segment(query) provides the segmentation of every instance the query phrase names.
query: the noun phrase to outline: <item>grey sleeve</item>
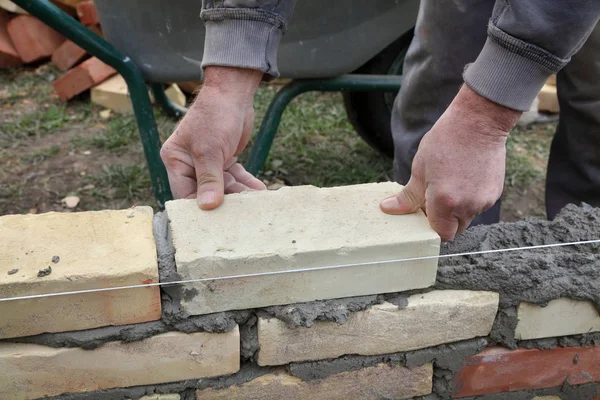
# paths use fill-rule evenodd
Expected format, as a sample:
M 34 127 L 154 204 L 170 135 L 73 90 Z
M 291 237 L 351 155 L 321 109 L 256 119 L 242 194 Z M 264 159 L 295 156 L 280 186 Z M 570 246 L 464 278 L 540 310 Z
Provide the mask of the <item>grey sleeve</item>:
M 267 74 L 266 78 L 279 76 L 277 64 L 277 53 L 280 40 L 287 27 L 287 22 L 291 16 L 296 0 L 203 0 L 201 17 L 205 24 L 206 30 L 204 53 L 202 63 L 203 68 L 210 65 L 239 67 L 259 70 Z
M 465 83 L 476 92 L 494 102 L 516 110 L 525 111 L 529 109 L 533 101 L 549 76 L 557 72 L 570 61 L 570 57 L 579 50 L 598 22 L 600 15 L 600 0 L 496 0 L 493 14 L 488 26 L 488 38 L 476 61 L 466 67 L 464 74 Z

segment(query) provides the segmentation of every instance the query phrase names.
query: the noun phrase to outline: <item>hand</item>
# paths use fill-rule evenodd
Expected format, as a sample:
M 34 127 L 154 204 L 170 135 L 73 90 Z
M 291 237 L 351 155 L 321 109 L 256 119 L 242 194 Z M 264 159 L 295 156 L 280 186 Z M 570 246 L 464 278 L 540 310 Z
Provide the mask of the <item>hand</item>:
M 265 185 L 245 170 L 241 164 L 237 163 L 237 156 L 247 145 L 252 131 L 254 120 L 253 97 L 262 77 L 262 72 L 254 70 L 224 67 L 206 67 L 205 72 L 205 81 L 195 101 L 161 149 L 161 157 L 166 167 L 172 192 L 175 198 L 196 198 L 200 207 L 207 210 L 216 208 L 222 203 L 224 193 L 233 193 L 248 190 L 266 190 Z
M 509 131 L 514 127 L 521 113 L 494 103 L 477 94 L 464 84 L 458 95 L 437 122 L 423 138 L 413 161 L 411 178 L 402 192 L 381 202 L 381 209 L 388 214 L 403 214 L 412 213 L 423 207 L 431 226 L 440 236 L 443 241 L 449 241 L 468 227 L 474 217 L 491 207 L 501 195 L 503 190 L 506 151 L 505 146 Z

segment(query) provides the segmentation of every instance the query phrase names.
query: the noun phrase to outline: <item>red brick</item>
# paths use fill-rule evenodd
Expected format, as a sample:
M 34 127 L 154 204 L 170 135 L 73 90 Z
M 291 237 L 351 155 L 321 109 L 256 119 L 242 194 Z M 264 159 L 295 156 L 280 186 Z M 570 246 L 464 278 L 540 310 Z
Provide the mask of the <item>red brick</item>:
M 52 55 L 52 61 L 58 69 L 62 71 L 66 71 L 75 65 L 79 62 L 86 56 L 87 52 L 73 42 L 67 39 Z
M 54 51 L 65 41 L 64 37 L 36 18 L 28 15 L 20 15 L 9 21 L 7 28 L 8 32 L 17 51 L 21 59 L 27 63 L 36 61 L 51 56 Z
M 77 4 L 76 7 L 77 15 L 82 24 L 87 25 L 92 25 L 99 24 L 99 19 L 97 11 L 95 5 L 93 1 L 84 1 Z
M 560 386 L 566 381 L 571 385 L 575 385 L 600 381 L 600 347 L 577 347 L 559 348 L 547 350 L 529 349 L 518 349 L 513 351 L 500 347 L 491 347 L 469 358 L 460 372 L 455 375 L 454 382 L 455 389 L 453 396 L 455 398 L 529 389 L 550 388 Z
M 117 74 L 115 70 L 98 59 L 93 57 L 67 72 L 66 74 L 54 81 L 53 86 L 61 99 L 67 100 L 89 89 L 105 80 L 112 75 Z
M 10 19 L 11 15 L 7 12 L 1 9 L 0 10 L 0 68 L 6 68 L 20 65 L 22 62 L 16 50 L 8 33 L 7 29 L 7 25 Z

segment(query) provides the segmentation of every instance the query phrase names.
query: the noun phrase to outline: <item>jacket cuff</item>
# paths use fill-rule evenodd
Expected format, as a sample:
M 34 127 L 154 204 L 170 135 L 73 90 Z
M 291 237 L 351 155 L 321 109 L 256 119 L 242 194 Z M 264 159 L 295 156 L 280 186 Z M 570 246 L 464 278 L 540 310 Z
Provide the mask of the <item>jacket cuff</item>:
M 220 20 L 205 20 L 206 33 L 202 67 L 211 66 L 227 66 L 259 70 L 266 74 L 265 81 L 279 76 L 277 57 L 279 43 L 283 33 L 282 27 L 269 21 L 245 19 L 222 19 Z
M 526 111 L 530 109 L 531 105 L 548 78 L 559 70 L 567 63 L 569 59 L 561 59 L 541 48 L 511 36 L 490 24 L 486 42 L 476 61 L 466 67 L 463 77 L 465 82 L 469 87 L 482 96 L 496 103 L 518 111 Z

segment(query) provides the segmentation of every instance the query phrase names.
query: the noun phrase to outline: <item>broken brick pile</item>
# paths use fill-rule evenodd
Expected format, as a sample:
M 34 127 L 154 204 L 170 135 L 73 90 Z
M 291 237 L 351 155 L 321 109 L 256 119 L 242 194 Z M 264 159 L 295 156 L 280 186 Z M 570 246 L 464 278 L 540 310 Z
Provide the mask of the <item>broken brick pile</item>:
M 49 397 L 72 400 L 141 399 L 241 399 L 439 399 L 596 400 L 600 394 L 600 315 L 592 302 L 561 295 L 541 305 L 522 302 L 512 309 L 503 304 L 502 291 L 440 286 L 440 275 L 468 273 L 464 265 L 439 267 L 434 255 L 440 254 L 440 241 L 422 213 L 403 216 L 389 216 L 378 211 L 378 200 L 401 189 L 393 182 L 336 188 L 286 187 L 279 190 L 228 195 L 222 208 L 209 212 L 201 211 L 192 199 L 167 202 L 167 212 L 154 215 L 150 207 L 136 207 L 129 210 L 0 216 L 0 298 L 278 271 L 291 269 L 414 258 L 408 261 L 190 283 L 185 285 L 157 286 L 0 302 L 0 399 L 25 400 Z M 593 224 L 600 216 L 596 208 L 581 217 Z M 532 292 L 545 283 L 533 280 L 526 284 Z M 583 256 L 594 263 L 593 248 Z M 595 275 L 578 277 L 588 281 L 598 279 Z

